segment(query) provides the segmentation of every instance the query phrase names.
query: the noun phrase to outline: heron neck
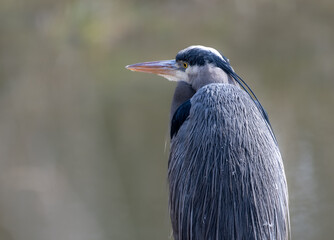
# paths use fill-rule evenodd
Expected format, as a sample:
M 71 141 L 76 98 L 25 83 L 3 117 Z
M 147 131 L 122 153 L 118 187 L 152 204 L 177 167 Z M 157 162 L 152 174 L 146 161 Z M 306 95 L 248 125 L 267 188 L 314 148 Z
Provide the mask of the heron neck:
M 228 84 L 237 85 L 236 81 L 229 75 L 223 70 L 221 68 L 213 66 L 214 65 L 209 64 L 209 65 L 202 66 L 196 71 L 191 72 L 187 75 L 189 75 L 189 82 L 191 83 L 192 87 L 196 91 L 197 91 L 204 86 L 213 83 L 224 83 Z
M 171 106 L 170 117 L 171 120 L 173 116 L 178 107 L 183 103 L 191 98 L 196 92 L 192 87 L 191 85 L 183 81 L 179 81 L 181 82 L 178 82 L 176 87 L 175 90 Z

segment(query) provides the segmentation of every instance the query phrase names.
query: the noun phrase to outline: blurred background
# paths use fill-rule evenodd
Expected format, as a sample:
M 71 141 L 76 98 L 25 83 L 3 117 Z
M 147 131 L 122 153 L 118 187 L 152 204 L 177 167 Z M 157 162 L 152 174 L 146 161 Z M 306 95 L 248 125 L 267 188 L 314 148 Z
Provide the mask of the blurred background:
M 200 44 L 216 48 L 229 58 L 234 69 L 252 88 L 268 112 L 282 151 L 289 186 L 292 233 L 293 239 L 332 239 L 334 210 L 334 106 L 334 27 L 334 0 L 279 0 L 178 1 L 126 0 L 28 0 L 2 0 L 0 4 L 0 240 L 43 240 L 172 239 L 168 212 L 167 175 L 169 107 L 175 84 L 157 76 L 128 72 L 123 66 L 137 62 L 174 58 L 178 51 L 190 45 Z

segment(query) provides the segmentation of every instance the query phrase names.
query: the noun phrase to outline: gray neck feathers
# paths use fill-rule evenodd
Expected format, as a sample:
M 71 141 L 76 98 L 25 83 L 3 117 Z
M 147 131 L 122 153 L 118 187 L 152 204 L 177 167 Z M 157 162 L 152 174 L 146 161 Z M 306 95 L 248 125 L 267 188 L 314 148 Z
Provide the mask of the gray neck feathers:
M 197 91 L 198 90 L 202 87 L 211 83 L 225 83 L 234 85 L 238 85 L 237 84 L 234 79 L 221 69 L 210 64 L 206 64 L 208 65 L 200 66 L 196 67 L 198 66 L 193 67 L 193 69 L 189 71 L 188 75 L 189 77 L 189 81 L 194 89 Z
M 171 120 L 173 116 L 178 107 L 184 102 L 188 100 L 202 87 L 211 83 L 225 83 L 233 85 L 238 85 L 234 79 L 230 75 L 226 74 L 223 70 L 210 64 L 203 66 L 197 66 L 191 67 L 188 71 L 188 82 L 180 81 L 177 85 L 174 94 L 172 102 L 170 116 Z
M 184 102 L 188 100 L 195 94 L 195 90 L 192 87 L 192 86 L 187 83 L 183 81 L 179 81 L 181 82 L 178 82 L 175 90 L 172 102 L 170 115 L 170 119 L 172 119 L 173 116 L 178 107 Z

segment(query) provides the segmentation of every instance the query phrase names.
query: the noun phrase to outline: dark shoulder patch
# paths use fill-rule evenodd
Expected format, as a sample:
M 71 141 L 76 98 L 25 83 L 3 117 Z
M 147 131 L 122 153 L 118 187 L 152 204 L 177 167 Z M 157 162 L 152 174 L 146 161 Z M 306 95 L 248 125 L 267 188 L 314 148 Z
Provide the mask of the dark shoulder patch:
M 170 135 L 171 139 L 176 135 L 179 129 L 182 125 L 189 115 L 191 104 L 190 99 L 188 100 L 179 106 L 175 113 L 174 114 L 171 123 Z

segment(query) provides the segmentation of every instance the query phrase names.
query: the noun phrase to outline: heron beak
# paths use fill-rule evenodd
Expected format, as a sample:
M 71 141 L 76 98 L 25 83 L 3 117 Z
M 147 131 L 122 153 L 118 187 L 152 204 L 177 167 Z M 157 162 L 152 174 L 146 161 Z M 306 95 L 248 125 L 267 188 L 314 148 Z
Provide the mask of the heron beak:
M 126 66 L 126 68 L 132 71 L 140 72 L 153 73 L 164 77 L 170 80 L 174 81 L 176 80 L 174 80 L 177 74 L 178 67 L 175 60 L 161 60 L 163 61 L 144 62 Z

